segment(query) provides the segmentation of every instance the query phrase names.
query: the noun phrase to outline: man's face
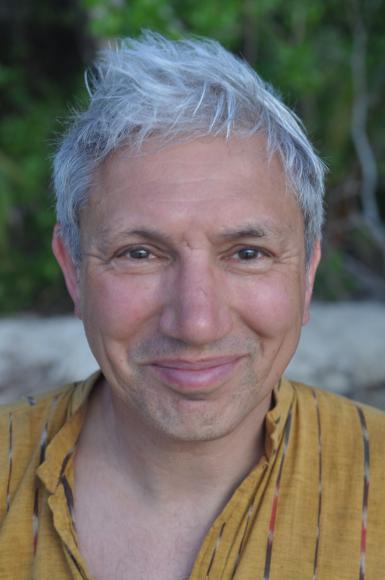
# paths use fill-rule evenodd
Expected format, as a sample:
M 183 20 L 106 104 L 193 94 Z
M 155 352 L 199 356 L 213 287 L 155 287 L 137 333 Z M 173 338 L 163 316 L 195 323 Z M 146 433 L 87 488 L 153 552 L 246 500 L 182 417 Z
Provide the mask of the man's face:
M 222 138 L 204 139 L 134 156 L 123 150 L 110 157 L 97 174 L 89 202 L 81 217 L 81 237 L 82 261 L 77 284 L 70 260 L 61 260 L 78 314 L 82 318 L 91 348 L 114 395 L 125 402 L 131 415 L 139 424 L 178 440 L 202 440 L 220 437 L 234 430 L 268 401 L 272 390 L 294 353 L 307 312 L 319 251 L 315 252 L 310 269 L 305 271 L 303 218 L 294 195 L 288 188 L 278 158 L 268 159 L 262 137 L 226 140 Z

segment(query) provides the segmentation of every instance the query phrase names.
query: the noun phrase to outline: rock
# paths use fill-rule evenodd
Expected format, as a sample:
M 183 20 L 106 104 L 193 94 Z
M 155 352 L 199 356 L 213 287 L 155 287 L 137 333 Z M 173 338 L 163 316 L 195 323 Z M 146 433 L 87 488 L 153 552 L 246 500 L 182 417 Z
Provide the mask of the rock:
M 316 303 L 312 306 L 310 322 L 303 330 L 298 350 L 286 373 L 288 377 L 358 399 L 385 409 L 385 305 L 380 303 L 353 303 Z M 31 316 L 0 320 L 0 404 L 8 403 L 27 394 L 50 390 L 66 382 L 84 378 L 98 367 L 88 347 L 80 321 L 73 317 L 40 318 Z
M 289 377 L 332 390 L 340 394 L 351 396 L 363 389 L 385 384 L 385 305 L 378 303 L 316 303 L 312 306 L 310 323 L 304 327 L 298 350 L 286 373 Z
M 73 316 L 45 318 L 40 318 L 32 316 L 13 318 L 0 320 L 0 403 L 4 404 L 18 399 L 24 395 L 51 390 L 67 382 L 81 379 L 92 373 L 97 368 L 97 364 L 91 353 L 87 343 L 81 322 Z

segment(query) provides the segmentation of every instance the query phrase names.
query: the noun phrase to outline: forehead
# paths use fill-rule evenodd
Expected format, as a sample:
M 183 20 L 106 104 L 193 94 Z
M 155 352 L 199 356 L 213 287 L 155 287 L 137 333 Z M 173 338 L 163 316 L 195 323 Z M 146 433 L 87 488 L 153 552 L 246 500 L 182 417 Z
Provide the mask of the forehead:
M 222 137 L 210 137 L 198 139 L 185 143 L 173 145 L 157 150 L 151 142 L 147 143 L 139 153 L 132 153 L 128 148 L 124 148 L 111 155 L 98 170 L 94 183 L 97 190 L 99 184 L 108 183 L 109 187 L 126 187 L 128 174 L 132 191 L 138 185 L 145 187 L 146 191 L 161 191 L 163 182 L 183 187 L 184 184 L 195 182 L 199 191 L 199 182 L 236 180 L 240 187 L 254 185 L 260 189 L 268 184 L 281 191 L 286 189 L 286 179 L 283 172 L 281 162 L 278 156 L 268 154 L 265 140 L 262 134 L 248 138 L 233 137 L 230 141 Z
M 244 226 L 251 222 L 262 221 L 267 229 L 283 229 L 287 226 L 293 227 L 293 219 L 297 226 L 302 217 L 295 196 L 287 183 L 280 160 L 276 155 L 268 156 L 263 136 L 256 136 L 249 138 L 233 138 L 229 141 L 220 137 L 200 139 L 154 151 L 148 146 L 138 155 L 124 149 L 111 155 L 98 171 L 94 181 L 87 210 L 87 219 L 102 232 L 137 225 L 171 228 L 195 227 L 199 224 L 213 230 Z

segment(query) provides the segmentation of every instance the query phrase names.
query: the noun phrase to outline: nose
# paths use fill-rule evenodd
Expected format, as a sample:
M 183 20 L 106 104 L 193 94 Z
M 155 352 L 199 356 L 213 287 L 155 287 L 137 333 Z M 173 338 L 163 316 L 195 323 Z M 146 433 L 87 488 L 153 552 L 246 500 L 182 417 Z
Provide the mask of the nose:
M 160 329 L 163 334 L 181 341 L 187 344 L 198 346 L 203 346 L 221 339 L 231 331 L 232 325 L 231 309 L 223 282 L 218 275 L 213 265 L 206 263 L 202 264 L 196 262 L 182 265 L 173 274 L 167 283 L 168 287 L 163 289 L 167 298 L 160 317 Z

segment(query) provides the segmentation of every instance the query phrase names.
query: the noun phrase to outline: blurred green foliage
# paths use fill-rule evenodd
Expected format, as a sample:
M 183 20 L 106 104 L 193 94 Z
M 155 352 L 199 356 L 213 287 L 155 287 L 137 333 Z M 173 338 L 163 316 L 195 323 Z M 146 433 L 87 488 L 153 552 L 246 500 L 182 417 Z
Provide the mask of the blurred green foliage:
M 69 307 L 61 276 L 50 253 L 50 234 L 54 219 L 50 180 L 50 161 L 56 135 L 61 129 L 59 120 L 68 115 L 70 103 L 82 98 L 82 69 L 89 63 L 97 48 L 109 39 L 138 34 L 142 28 L 153 29 L 176 38 L 182 35 L 195 34 L 216 38 L 230 49 L 244 56 L 266 80 L 279 89 L 285 101 L 295 109 L 304 122 L 314 143 L 329 166 L 329 218 L 327 229 L 326 258 L 320 270 L 317 285 L 318 297 L 330 299 L 361 297 L 370 291 L 352 268 L 346 268 L 347 258 L 363 264 L 375 277 L 384 275 L 384 256 L 363 226 L 349 219 L 361 213 L 361 169 L 351 137 L 353 104 L 355 99 L 352 62 L 358 30 L 364 31 L 364 75 L 361 79 L 368 107 L 367 123 L 364 127 L 376 160 L 378 169 L 377 202 L 382 221 L 385 214 L 385 137 L 383 107 L 385 88 L 385 4 L 380 0 L 318 0 L 306 4 L 301 0 L 140 0 L 73 0 L 63 3 L 58 0 L 20 0 L 18 4 L 5 0 L 4 9 L 0 13 L 0 48 L 2 59 L 0 66 L 0 312 L 6 313 L 19 310 L 62 311 Z
M 0 22 L 0 104 L 1 117 L 0 130 L 0 312 L 7 313 L 22 310 L 56 311 L 70 308 L 61 277 L 50 250 L 50 238 L 54 219 L 53 202 L 50 183 L 50 162 L 55 134 L 59 129 L 57 121 L 65 112 L 73 92 L 79 90 L 81 62 L 78 51 L 74 50 L 74 19 L 66 17 L 71 14 L 75 16 L 73 8 L 68 15 L 55 9 L 48 0 L 39 0 L 36 11 L 27 2 L 11 5 L 2 14 L 3 18 Z M 61 40 L 67 45 L 60 46 Z

